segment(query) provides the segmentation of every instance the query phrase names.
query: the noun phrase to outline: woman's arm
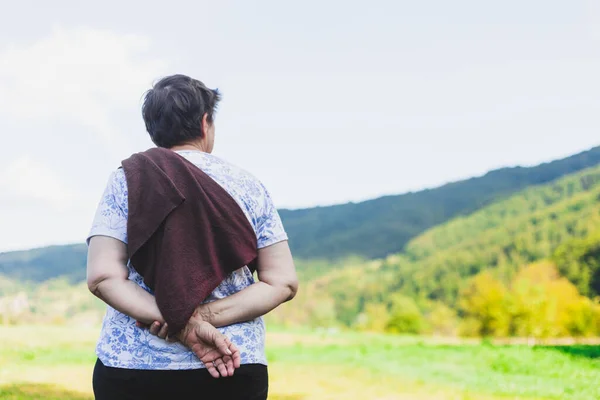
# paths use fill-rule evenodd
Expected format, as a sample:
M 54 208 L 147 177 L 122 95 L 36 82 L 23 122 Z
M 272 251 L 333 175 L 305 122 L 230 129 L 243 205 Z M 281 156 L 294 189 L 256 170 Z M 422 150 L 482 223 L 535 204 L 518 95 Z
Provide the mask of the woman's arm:
M 149 324 L 155 321 L 164 324 L 164 319 L 161 314 L 156 303 L 154 296 L 146 291 L 136 283 L 128 279 L 127 258 L 127 251 L 126 244 L 114 238 L 105 236 L 95 236 L 90 239 L 88 251 L 87 270 L 87 282 L 89 290 L 96 296 L 115 309 L 145 324 Z
M 294 265 L 287 240 L 259 250 L 257 271 L 260 281 L 235 294 L 211 303 L 200 305 L 193 316 L 199 318 L 217 327 L 224 326 L 253 319 L 263 315 L 285 302 L 293 298 L 298 288 L 298 283 Z M 156 329 L 159 325 L 164 332 L 164 319 L 159 310 L 154 297 L 128 278 L 126 244 L 116 239 L 104 236 L 96 236 L 90 239 L 88 255 L 87 278 L 88 286 L 91 292 L 110 306 L 146 325 L 157 322 L 153 327 L 153 333 L 159 333 Z
M 218 327 L 254 319 L 266 314 L 281 304 L 290 300 L 294 297 L 298 289 L 298 282 L 292 257 L 287 240 L 258 250 L 258 261 L 257 272 L 260 281 L 232 295 L 216 301 L 200 305 L 192 318 L 198 318 Z
M 221 327 L 251 320 L 266 314 L 281 304 L 290 300 L 294 297 L 298 289 L 298 282 L 292 257 L 287 240 L 258 250 L 258 260 L 257 273 L 260 281 L 230 296 L 208 303 L 199 306 L 190 320 L 191 323 L 197 323 L 201 321 L 205 321 L 216 327 Z M 150 328 L 150 332 L 162 338 L 166 337 L 166 325 L 161 322 L 155 322 Z
M 153 327 L 158 327 L 160 322 L 164 322 L 153 295 L 147 292 L 134 282 L 128 279 L 126 244 L 114 238 L 105 236 L 93 236 L 89 243 L 87 270 L 87 283 L 91 292 L 106 303 L 121 312 L 137 320 L 147 324 L 157 321 Z M 212 325 L 204 321 L 195 320 L 190 321 L 180 333 L 178 339 L 192 350 L 205 365 L 212 376 L 216 378 L 220 376 L 232 376 L 235 368 L 239 368 L 241 359 L 239 349 L 234 345 Z M 166 329 L 159 331 L 166 336 Z

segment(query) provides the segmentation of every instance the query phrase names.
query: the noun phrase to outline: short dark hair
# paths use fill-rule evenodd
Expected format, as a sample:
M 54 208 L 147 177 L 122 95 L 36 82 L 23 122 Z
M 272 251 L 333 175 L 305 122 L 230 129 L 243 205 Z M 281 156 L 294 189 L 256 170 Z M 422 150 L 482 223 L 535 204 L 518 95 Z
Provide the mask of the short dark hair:
M 202 82 L 184 75 L 179 74 L 162 78 L 145 94 L 142 109 L 142 113 L 146 128 L 153 142 L 159 147 L 168 148 L 186 143 L 194 139 L 202 137 L 202 118 L 207 113 L 207 121 L 212 124 L 218 103 L 222 97 L 217 90 L 207 88 Z

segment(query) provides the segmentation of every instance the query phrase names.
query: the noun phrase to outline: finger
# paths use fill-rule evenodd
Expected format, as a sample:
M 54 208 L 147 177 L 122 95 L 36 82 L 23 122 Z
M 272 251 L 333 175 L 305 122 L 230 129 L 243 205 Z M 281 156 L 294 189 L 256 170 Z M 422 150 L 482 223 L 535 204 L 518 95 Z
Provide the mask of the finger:
M 226 342 L 228 346 L 231 353 L 231 356 L 233 363 L 234 368 L 238 369 L 241 365 L 241 357 L 239 349 L 227 338 L 226 337 Z
M 228 340 L 226 337 L 221 335 L 214 340 L 215 348 L 216 346 L 218 350 L 223 356 L 226 355 L 232 355 L 232 353 L 227 342 Z
M 229 338 L 226 338 L 225 340 L 230 352 L 231 352 L 231 356 L 223 357 L 229 367 L 230 366 L 234 369 L 236 369 L 240 367 L 241 363 L 241 359 L 239 351 L 235 345 L 231 342 Z
M 209 363 L 204 365 L 206 366 L 208 371 L 213 378 L 219 378 L 220 376 L 219 372 L 218 371 L 212 363 L 212 362 Z
M 232 357 L 233 359 L 233 364 L 234 368 L 240 368 L 241 364 L 241 356 L 239 350 L 236 350 L 236 352 L 234 352 Z
M 136 326 L 141 329 L 148 329 L 150 326 L 149 325 L 139 321 L 136 321 Z
M 228 376 L 233 376 L 234 374 L 235 369 L 232 357 L 230 356 L 225 356 L 224 355 L 223 360 L 227 368 Z
M 227 368 L 222 359 L 218 359 L 214 361 L 215 365 L 216 365 L 219 372 L 222 377 L 226 377 L 228 376 L 228 372 Z
M 195 345 L 190 348 L 194 353 L 206 367 L 213 366 L 212 362 L 216 360 L 221 357 L 219 353 L 216 349 L 206 352 L 206 349 L 203 349 L 202 346 Z
M 160 329 L 158 333 L 158 337 L 164 339 L 167 337 L 168 331 L 168 327 L 167 323 L 164 323 Z
M 150 327 L 150 332 L 151 334 L 157 336 L 161 326 L 159 322 L 157 321 L 155 321 Z

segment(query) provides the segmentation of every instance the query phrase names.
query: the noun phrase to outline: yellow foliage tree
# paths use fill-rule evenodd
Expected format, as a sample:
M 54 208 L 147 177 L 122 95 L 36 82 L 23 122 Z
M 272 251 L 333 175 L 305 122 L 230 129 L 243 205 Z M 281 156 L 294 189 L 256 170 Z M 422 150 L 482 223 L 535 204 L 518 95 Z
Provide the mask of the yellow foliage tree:
M 600 332 L 600 305 L 580 294 L 575 285 L 560 275 L 555 265 L 549 262 L 540 262 L 527 266 L 519 271 L 508 289 L 489 272 L 484 272 L 474 277 L 462 293 L 459 303 L 465 318 L 462 325 L 462 333 L 467 335 L 490 336 L 502 336 L 506 335 L 535 338 L 591 336 Z
M 594 305 L 591 301 L 580 294 L 575 286 L 565 278 L 560 276 L 555 265 L 548 262 L 542 262 L 527 266 L 519 272 L 511 286 L 512 302 L 510 311 L 512 315 L 512 335 L 540 338 L 549 337 L 582 336 L 594 334 L 595 328 Z
M 505 286 L 490 273 L 486 271 L 475 276 L 461 293 L 459 305 L 466 318 L 462 330 L 463 334 L 481 336 L 504 336 L 509 333 L 510 319 L 507 309 L 509 302 L 509 296 L 508 291 Z
M 529 266 L 521 270 L 515 278 L 511 286 L 512 297 L 510 312 L 512 316 L 511 329 L 511 335 L 525 337 L 541 337 L 558 336 L 560 324 L 556 321 L 558 305 L 556 299 L 549 297 L 550 284 L 559 278 L 554 267 L 543 262 Z
M 458 323 L 457 312 L 441 302 L 434 303 L 426 317 L 426 320 L 431 333 L 438 335 L 452 336 L 456 334 L 456 330 Z
M 364 312 L 359 317 L 357 321 L 356 327 L 361 330 L 379 332 L 383 332 L 388 325 L 389 319 L 388 307 L 384 304 L 380 303 L 370 303 L 366 304 Z

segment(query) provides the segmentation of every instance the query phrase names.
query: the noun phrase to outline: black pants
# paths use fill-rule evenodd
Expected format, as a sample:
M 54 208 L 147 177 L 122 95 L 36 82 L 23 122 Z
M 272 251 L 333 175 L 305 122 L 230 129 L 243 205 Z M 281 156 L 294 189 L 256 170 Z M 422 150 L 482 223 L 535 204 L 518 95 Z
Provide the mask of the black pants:
M 234 376 L 216 379 L 210 376 L 206 369 L 184 370 L 133 370 L 107 367 L 98 359 L 93 372 L 93 389 L 96 400 L 109 400 L 158 399 L 162 400 L 193 399 L 262 400 L 266 400 L 268 392 L 268 374 L 266 366 L 258 364 L 243 365 L 235 371 Z

